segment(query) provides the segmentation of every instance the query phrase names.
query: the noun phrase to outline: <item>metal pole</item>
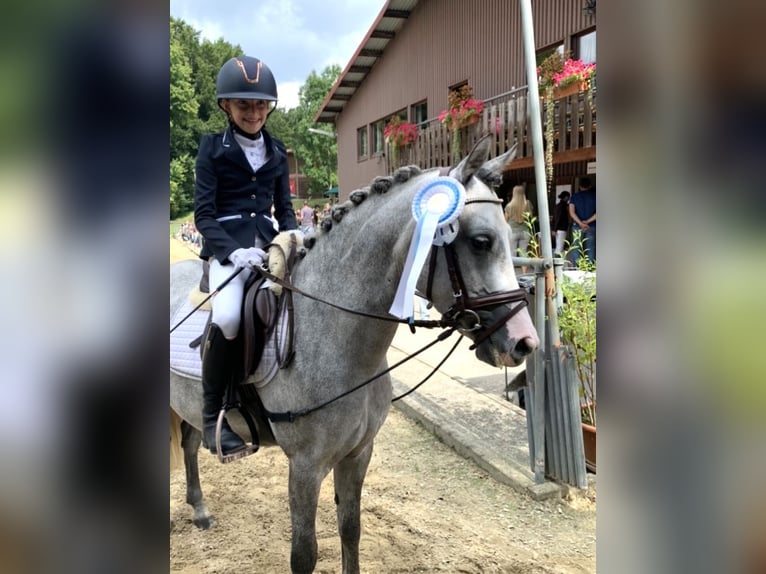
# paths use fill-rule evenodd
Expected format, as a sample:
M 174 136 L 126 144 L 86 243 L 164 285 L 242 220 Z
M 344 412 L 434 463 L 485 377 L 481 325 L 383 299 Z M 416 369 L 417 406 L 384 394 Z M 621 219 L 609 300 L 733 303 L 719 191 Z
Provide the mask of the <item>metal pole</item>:
M 535 303 L 536 324 L 540 341 L 540 346 L 534 354 L 535 373 L 531 386 L 534 390 L 534 408 L 532 412 L 533 420 L 534 450 L 532 454 L 534 462 L 533 467 L 536 485 L 544 483 L 546 442 L 545 425 L 545 408 L 546 400 L 545 385 L 546 381 L 545 358 L 547 354 L 545 319 L 545 296 L 544 292 L 545 280 L 543 273 L 536 272 Z
M 531 0 L 520 0 L 521 16 L 525 62 L 526 69 L 531 120 L 531 133 L 533 148 L 533 154 L 538 203 L 539 223 L 541 239 L 542 257 L 546 263 L 545 268 L 551 269 L 552 249 L 547 189 L 545 173 L 541 112 L 537 74 L 534 33 L 531 4 Z

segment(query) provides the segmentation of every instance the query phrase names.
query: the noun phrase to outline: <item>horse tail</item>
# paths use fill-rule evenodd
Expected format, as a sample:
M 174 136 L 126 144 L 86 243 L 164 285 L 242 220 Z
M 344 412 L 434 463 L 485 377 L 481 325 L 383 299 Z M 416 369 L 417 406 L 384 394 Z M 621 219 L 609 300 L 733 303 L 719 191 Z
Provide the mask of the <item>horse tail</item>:
M 182 418 L 170 407 L 170 471 L 175 470 L 182 467 L 184 458 L 182 446 L 182 437 L 181 428 Z

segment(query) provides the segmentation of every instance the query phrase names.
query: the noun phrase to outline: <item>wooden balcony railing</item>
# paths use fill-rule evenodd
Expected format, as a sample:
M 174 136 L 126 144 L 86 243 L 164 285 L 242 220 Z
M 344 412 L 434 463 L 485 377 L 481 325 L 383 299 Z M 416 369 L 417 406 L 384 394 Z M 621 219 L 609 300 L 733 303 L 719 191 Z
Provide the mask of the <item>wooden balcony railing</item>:
M 510 149 L 514 142 L 518 142 L 516 157 L 510 169 L 533 166 L 533 157 L 530 116 L 528 110 L 528 91 L 526 86 L 485 100 L 484 109 L 478 122 L 461 130 L 459 157 L 464 157 L 479 138 L 488 133 L 493 139 L 492 158 Z M 553 158 L 554 164 L 585 159 L 595 159 L 596 137 L 596 100 L 594 87 L 591 103 L 586 92 L 565 93 L 554 100 L 553 134 Z M 434 118 L 418 125 L 418 137 L 416 141 L 398 150 L 396 165 L 392 165 L 391 159 L 394 155 L 387 145 L 386 156 L 386 172 L 390 173 L 400 166 L 414 164 L 424 169 L 452 164 L 452 134 L 438 119 Z M 545 105 L 541 102 L 544 146 L 548 145 L 546 138 L 546 120 Z

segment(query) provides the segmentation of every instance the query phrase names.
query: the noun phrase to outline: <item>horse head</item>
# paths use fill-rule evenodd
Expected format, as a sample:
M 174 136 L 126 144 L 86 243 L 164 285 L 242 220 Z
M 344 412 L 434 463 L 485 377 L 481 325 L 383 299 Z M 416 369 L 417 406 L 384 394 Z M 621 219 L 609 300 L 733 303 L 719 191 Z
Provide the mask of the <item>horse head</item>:
M 460 314 L 472 316 L 473 320 L 459 330 L 473 340 L 477 358 L 493 366 L 516 366 L 541 344 L 529 314 L 522 302 L 512 260 L 510 229 L 504 219 L 500 200 L 491 188 L 501 182 L 503 167 L 515 156 L 515 145 L 506 153 L 488 161 L 490 139 L 486 137 L 478 142 L 467 156 L 448 175 L 458 181 L 466 188 L 466 203 L 458 219 L 459 233 L 450 244 L 435 250 L 436 261 L 425 268 L 417 286 L 422 293 L 428 293 L 435 307 L 443 314 L 455 316 L 460 324 Z M 450 259 L 454 262 L 451 270 Z

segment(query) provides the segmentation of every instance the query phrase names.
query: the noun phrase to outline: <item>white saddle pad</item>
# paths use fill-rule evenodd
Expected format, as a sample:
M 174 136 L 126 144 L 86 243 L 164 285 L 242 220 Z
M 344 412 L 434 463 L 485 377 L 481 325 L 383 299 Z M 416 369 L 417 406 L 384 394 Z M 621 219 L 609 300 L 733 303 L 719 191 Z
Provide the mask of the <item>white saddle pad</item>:
M 199 346 L 192 349 L 188 345 L 203 333 L 210 311 L 199 309 L 181 324 L 170 336 L 170 370 L 178 375 L 201 381 L 201 359 Z M 261 360 L 254 374 L 247 379 L 246 384 L 253 384 L 259 388 L 269 384 L 279 370 L 278 360 L 278 350 L 285 349 L 287 336 L 287 316 L 286 309 L 282 308 L 275 327 L 267 339 Z M 171 327 L 193 310 L 194 304 L 187 298 L 171 319 L 170 323 Z

